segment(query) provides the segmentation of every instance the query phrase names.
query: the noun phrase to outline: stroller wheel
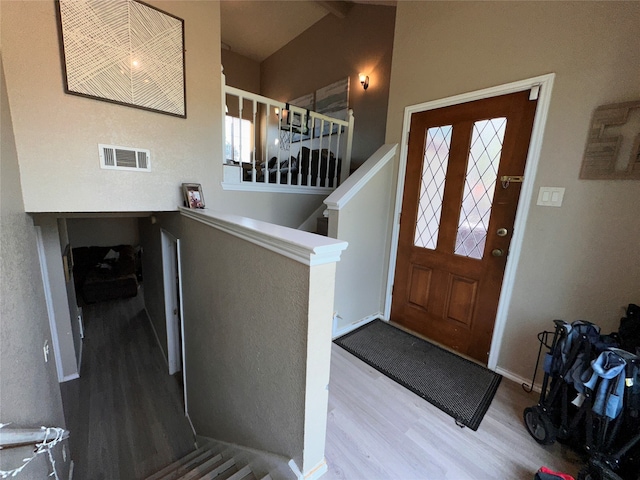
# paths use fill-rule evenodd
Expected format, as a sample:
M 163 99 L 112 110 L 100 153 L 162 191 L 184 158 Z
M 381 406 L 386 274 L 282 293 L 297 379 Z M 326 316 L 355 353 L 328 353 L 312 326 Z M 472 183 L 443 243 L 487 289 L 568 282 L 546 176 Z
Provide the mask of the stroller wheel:
M 554 443 L 556 435 L 556 429 L 547 415 L 537 406 L 525 408 L 523 416 L 525 425 L 530 434 L 538 443 L 546 445 Z

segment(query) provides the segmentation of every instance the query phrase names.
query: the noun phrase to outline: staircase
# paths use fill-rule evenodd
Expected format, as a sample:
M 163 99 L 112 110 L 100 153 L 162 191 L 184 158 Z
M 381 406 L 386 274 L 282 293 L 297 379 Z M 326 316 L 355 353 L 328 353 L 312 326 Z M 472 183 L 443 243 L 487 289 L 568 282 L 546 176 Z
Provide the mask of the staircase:
M 270 474 L 259 478 L 256 476 L 249 465 L 239 465 L 233 457 L 231 458 L 224 452 L 216 452 L 217 448 L 208 443 L 152 475 L 145 480 L 260 480 L 271 480 Z

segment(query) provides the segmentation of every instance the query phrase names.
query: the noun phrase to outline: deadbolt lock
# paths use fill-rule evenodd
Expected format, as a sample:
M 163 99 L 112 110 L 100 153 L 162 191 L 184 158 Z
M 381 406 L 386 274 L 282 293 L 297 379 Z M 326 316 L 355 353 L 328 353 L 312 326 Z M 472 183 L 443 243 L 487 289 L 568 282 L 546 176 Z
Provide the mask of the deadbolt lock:
M 496 257 L 500 257 L 504 255 L 504 251 L 501 249 L 493 249 L 491 253 L 492 253 L 492 256 Z
M 507 235 L 508 234 L 508 230 L 505 228 L 499 228 L 496 233 L 497 233 L 498 236 L 503 237 Z

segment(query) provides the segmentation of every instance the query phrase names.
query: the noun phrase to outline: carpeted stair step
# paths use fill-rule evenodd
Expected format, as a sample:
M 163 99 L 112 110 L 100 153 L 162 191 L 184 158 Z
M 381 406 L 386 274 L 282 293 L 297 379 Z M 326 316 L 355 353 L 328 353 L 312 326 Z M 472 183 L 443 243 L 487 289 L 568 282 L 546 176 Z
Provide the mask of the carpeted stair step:
M 183 466 L 189 464 L 203 455 L 208 454 L 202 461 L 206 460 L 212 453 L 208 446 L 206 445 L 197 449 L 185 456 L 170 464 L 154 474 L 146 478 L 145 480 L 160 480 L 179 469 Z
M 225 480 L 236 472 L 237 472 L 236 462 L 235 459 L 231 459 L 221 464 L 214 469 L 201 476 L 197 477 L 190 477 L 192 478 L 196 478 L 200 480 Z
M 226 480 L 257 480 L 250 466 L 247 465 L 235 473 Z
M 202 453 L 188 462 L 177 467 L 177 468 L 161 477 L 160 480 L 177 480 L 189 472 L 203 464 L 212 460 L 218 462 L 222 460 L 222 456 L 209 450 Z
M 224 460 L 221 455 L 216 455 L 216 456 L 197 466 L 192 469 L 179 478 L 179 480 L 193 480 L 205 478 L 219 478 L 218 475 L 225 472 L 230 468 L 235 467 L 235 460 L 232 459 L 227 461 Z

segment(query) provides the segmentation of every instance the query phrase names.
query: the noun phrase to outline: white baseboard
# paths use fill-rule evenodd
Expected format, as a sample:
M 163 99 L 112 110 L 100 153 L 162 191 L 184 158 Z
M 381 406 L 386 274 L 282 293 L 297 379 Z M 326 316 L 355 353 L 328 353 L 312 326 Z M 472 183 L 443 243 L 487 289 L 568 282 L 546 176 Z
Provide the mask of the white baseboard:
M 72 374 L 64 376 L 61 381 L 60 383 L 63 383 L 69 381 L 74 380 L 80 377 L 79 372 L 78 374 L 77 372 Z
M 297 464 L 296 464 L 294 460 L 289 460 L 289 467 L 299 480 L 317 480 L 328 471 L 328 466 L 324 457 L 321 462 L 320 462 L 314 467 L 305 475 L 301 471 Z
M 304 480 L 317 480 L 328 471 L 328 466 L 324 457 L 321 462 L 313 468 L 304 476 Z
M 370 315 L 360 320 L 349 325 L 343 327 L 339 329 L 335 328 L 333 332 L 332 339 L 335 339 L 348 333 L 374 320 L 383 317 L 381 312 L 374 314 Z
M 197 435 L 195 428 L 190 417 L 188 413 L 185 413 L 185 417 L 186 417 L 188 421 L 194 435 L 195 438 Z
M 530 385 L 531 379 L 526 379 L 508 370 L 504 369 L 500 367 L 496 367 L 495 372 L 503 376 L 508 379 L 517 383 L 521 385 L 523 384 Z M 533 387 L 533 391 L 540 393 L 541 391 L 541 384 L 536 382 Z
M 299 480 L 304 480 L 304 476 L 296 463 L 292 458 L 288 463 L 288 466 L 291 471 L 296 477 Z

